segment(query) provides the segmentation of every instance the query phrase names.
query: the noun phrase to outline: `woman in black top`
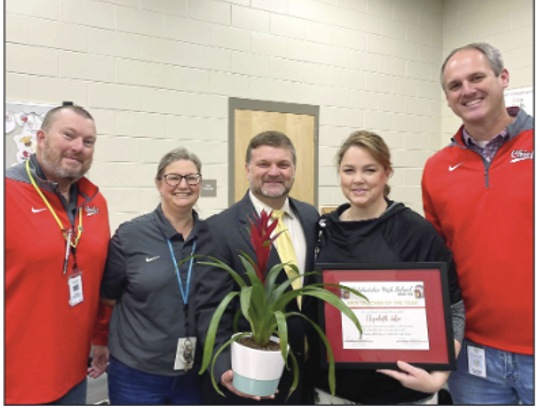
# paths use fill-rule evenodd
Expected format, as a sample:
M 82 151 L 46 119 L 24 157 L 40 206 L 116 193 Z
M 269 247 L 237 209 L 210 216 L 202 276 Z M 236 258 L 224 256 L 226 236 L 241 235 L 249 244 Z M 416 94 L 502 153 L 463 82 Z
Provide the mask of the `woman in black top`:
M 357 130 L 344 142 L 337 155 L 336 159 L 343 193 L 349 202 L 338 207 L 336 211 L 322 217 L 317 263 L 380 263 L 441 261 L 447 264 L 456 356 L 460 351 L 464 328 L 465 317 L 463 303 L 451 252 L 431 224 L 422 217 L 401 203 L 394 202 L 388 199 L 389 191 L 388 180 L 392 172 L 389 149 L 381 137 L 371 132 Z M 389 404 L 430 402 L 434 395 L 446 382 L 450 371 L 426 371 L 403 362 L 397 362 L 401 371 L 336 370 L 336 395 L 340 398 L 332 400 L 334 404 Z M 317 380 L 315 400 L 320 404 L 328 404 L 332 402 L 328 397 L 327 374 L 323 371 Z
M 198 373 L 202 350 L 197 340 L 193 294 L 197 281 L 196 262 L 188 261 L 178 265 L 182 260 L 195 253 L 200 255 L 202 249 L 207 248 L 208 237 L 206 224 L 199 220 L 198 214 L 193 208 L 200 196 L 201 162 L 195 155 L 183 148 L 178 148 L 166 154 L 159 163 L 155 184 L 161 196 L 161 202 L 154 211 L 122 224 L 110 241 L 108 256 L 101 287 L 102 302 L 114 307 L 110 327 L 108 346 L 110 353 L 110 364 L 108 370 L 109 395 L 111 404 L 201 404 L 200 386 Z M 103 355 L 106 350 L 97 348 L 98 356 Z

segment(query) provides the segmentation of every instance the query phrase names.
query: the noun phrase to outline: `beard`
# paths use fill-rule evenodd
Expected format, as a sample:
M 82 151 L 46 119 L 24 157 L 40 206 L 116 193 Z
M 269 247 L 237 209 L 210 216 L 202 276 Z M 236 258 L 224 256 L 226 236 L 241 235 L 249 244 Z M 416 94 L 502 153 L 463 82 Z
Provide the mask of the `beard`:
M 41 165 L 44 171 L 51 180 L 57 182 L 65 182 L 74 183 L 84 176 L 90 167 L 92 162 L 92 158 L 87 159 L 86 161 L 79 156 L 69 156 L 53 150 L 47 141 L 41 155 Z M 80 168 L 72 168 L 62 165 L 62 157 L 76 157 L 81 163 Z
M 280 188 L 271 190 L 264 188 L 264 181 L 271 181 L 268 179 L 264 179 L 259 182 L 255 183 L 250 176 L 249 178 L 250 190 L 256 195 L 261 195 L 268 198 L 280 198 L 288 195 L 294 183 L 294 176 L 293 176 L 289 185 L 283 183 Z M 280 179 L 276 180 L 272 179 L 272 181 L 284 181 Z

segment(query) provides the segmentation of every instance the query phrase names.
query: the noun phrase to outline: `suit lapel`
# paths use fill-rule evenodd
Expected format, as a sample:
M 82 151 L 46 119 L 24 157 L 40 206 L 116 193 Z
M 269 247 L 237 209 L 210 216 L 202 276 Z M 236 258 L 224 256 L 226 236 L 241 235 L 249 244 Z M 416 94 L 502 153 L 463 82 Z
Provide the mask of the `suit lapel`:
M 306 272 L 313 271 L 308 269 L 313 262 L 315 246 L 315 242 L 311 235 L 315 235 L 314 225 L 311 224 L 306 217 L 304 212 L 304 208 L 297 201 L 290 197 L 290 204 L 293 210 L 298 217 L 301 224 L 305 239 L 306 243 L 306 256 L 305 258 Z
M 238 226 L 240 233 L 245 240 L 248 245 L 250 249 L 250 253 L 254 253 L 252 254 L 255 255 L 254 250 L 252 246 L 249 234 L 250 223 L 249 220 L 255 216 L 260 217 L 253 205 L 249 196 L 249 190 L 240 202 L 237 218 Z M 273 245 L 270 255 L 267 267 L 267 272 L 276 264 L 280 263 L 280 259 L 278 253 Z M 285 274 L 284 272 L 279 274 Z
M 239 208 L 237 218 L 238 228 L 241 235 L 246 241 L 250 248 L 252 249 L 249 233 L 250 224 L 249 219 L 254 216 L 256 216 L 256 211 L 251 202 L 248 192 L 244 197 L 239 203 Z

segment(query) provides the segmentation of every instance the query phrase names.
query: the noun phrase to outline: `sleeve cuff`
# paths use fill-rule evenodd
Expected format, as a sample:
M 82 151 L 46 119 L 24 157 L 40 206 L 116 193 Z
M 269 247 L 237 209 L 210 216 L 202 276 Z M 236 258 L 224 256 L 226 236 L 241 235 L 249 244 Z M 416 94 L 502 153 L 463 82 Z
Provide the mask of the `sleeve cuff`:
M 100 303 L 98 309 L 98 313 L 94 327 L 92 342 L 95 345 L 107 346 L 108 344 L 109 323 L 110 321 L 113 309 L 105 305 Z

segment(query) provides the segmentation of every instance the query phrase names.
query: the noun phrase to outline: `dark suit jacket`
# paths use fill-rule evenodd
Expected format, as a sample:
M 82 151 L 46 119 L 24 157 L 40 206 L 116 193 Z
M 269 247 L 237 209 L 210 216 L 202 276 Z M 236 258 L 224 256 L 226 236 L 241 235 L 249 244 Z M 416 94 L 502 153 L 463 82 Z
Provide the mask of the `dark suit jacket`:
M 242 273 L 248 282 L 244 273 L 245 269 L 238 255 L 243 251 L 253 259 L 257 259 L 249 238 L 250 219 L 258 215 L 252 203 L 248 192 L 243 199 L 221 213 L 212 217 L 207 220 L 212 239 L 211 248 L 214 256 L 226 263 L 234 270 Z M 238 290 L 238 286 L 226 271 L 211 267 L 204 267 L 197 270 L 200 274 L 196 288 L 196 305 L 197 323 L 200 340 L 204 341 L 209 324 L 215 309 L 226 295 L 233 290 Z M 316 349 L 315 343 L 311 347 L 311 341 L 317 334 L 309 322 L 300 317 L 289 317 L 288 322 L 289 343 L 300 366 L 301 386 L 292 394 L 287 403 L 292 404 L 303 404 L 309 402 L 310 387 L 303 371 L 305 367 L 304 358 L 304 336 L 310 340 L 310 349 Z M 312 205 L 290 198 L 290 207 L 301 222 L 306 240 L 306 271 L 314 271 L 314 254 L 316 239 L 316 223 L 319 217 L 317 210 Z M 203 388 L 206 403 L 215 404 L 283 404 L 292 382 L 292 373 L 285 370 L 279 387 L 280 391 L 276 400 L 257 402 L 237 397 L 227 391 L 227 399 L 218 395 L 208 382 Z M 232 319 L 240 304 L 236 301 L 224 316 L 216 338 L 215 350 L 232 336 Z M 214 370 L 216 381 L 220 380 L 222 374 L 230 368 L 230 347 L 219 356 Z M 316 299 L 307 296 L 302 298 L 302 313 L 316 322 Z M 273 246 L 267 268 L 267 272 L 276 264 L 281 262 L 276 250 Z M 239 327 L 241 331 L 250 331 L 249 324 L 242 318 Z M 282 270 L 275 281 L 280 282 L 287 280 L 286 271 Z M 287 311 L 299 311 L 296 300 L 289 304 Z M 304 285 L 315 282 L 313 276 L 304 278 Z M 308 398 L 302 396 L 303 391 Z

